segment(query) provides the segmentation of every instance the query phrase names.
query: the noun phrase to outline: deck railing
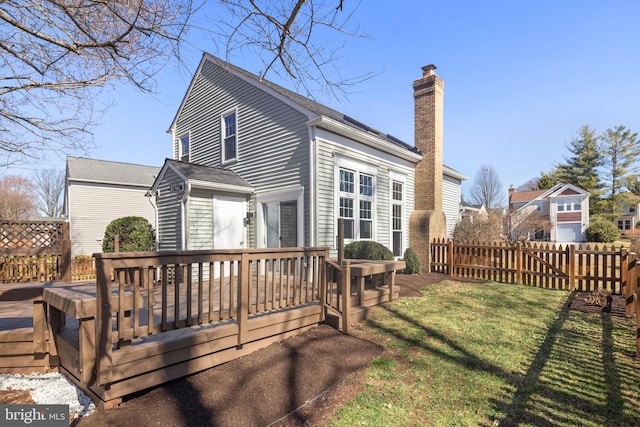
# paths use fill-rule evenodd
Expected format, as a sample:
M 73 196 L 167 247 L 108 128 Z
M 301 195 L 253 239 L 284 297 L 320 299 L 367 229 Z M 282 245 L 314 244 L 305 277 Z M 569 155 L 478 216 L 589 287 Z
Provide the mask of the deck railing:
M 309 304 L 324 305 L 323 279 L 328 248 L 280 248 L 276 249 L 260 249 L 118 253 L 96 253 L 97 287 L 97 380 L 100 385 L 109 383 L 113 355 L 117 350 L 145 337 L 167 331 L 215 322 L 225 322 L 237 325 L 237 347 L 255 338 L 248 328 L 249 319 L 273 311 Z M 112 281 L 112 270 L 115 277 Z

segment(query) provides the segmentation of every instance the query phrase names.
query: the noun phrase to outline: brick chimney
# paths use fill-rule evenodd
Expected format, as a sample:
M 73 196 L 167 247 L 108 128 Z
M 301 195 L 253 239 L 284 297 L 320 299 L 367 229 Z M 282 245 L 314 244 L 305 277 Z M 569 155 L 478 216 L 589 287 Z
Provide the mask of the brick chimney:
M 436 66 L 432 65 L 422 66 L 423 76 L 413 83 L 414 95 L 415 146 L 422 151 L 423 158 L 415 167 L 415 206 L 410 221 L 410 245 L 419 258 L 423 271 L 429 271 L 429 243 L 435 238 L 444 238 L 446 234 L 446 221 L 442 206 L 443 150 L 443 112 L 444 82 L 435 73 Z

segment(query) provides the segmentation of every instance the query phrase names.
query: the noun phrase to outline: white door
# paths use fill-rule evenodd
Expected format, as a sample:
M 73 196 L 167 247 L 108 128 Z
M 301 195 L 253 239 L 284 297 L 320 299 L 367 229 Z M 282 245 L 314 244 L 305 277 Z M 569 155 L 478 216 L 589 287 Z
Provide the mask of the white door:
M 241 198 L 214 196 L 213 205 L 213 245 L 214 249 L 239 249 L 245 247 L 246 231 L 244 221 L 246 211 L 245 200 Z M 220 277 L 220 268 L 218 263 L 215 263 L 214 270 L 214 278 Z M 225 276 L 229 274 L 230 269 L 227 261 L 225 267 Z
M 213 218 L 214 222 L 213 233 L 213 243 L 214 249 L 236 249 L 245 247 L 245 238 L 246 234 L 245 230 L 244 219 L 246 214 L 245 201 L 243 198 L 239 198 L 215 196 L 213 202 Z

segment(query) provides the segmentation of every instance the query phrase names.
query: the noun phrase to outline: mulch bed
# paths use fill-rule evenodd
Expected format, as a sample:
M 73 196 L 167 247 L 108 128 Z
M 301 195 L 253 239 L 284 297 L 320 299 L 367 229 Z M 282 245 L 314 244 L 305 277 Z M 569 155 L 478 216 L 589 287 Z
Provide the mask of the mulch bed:
M 607 314 L 618 317 L 624 318 L 626 315 L 625 296 L 621 295 L 610 295 L 605 306 L 590 304 L 587 300 L 591 293 L 589 292 L 577 292 L 570 304 L 569 309 L 587 313 Z

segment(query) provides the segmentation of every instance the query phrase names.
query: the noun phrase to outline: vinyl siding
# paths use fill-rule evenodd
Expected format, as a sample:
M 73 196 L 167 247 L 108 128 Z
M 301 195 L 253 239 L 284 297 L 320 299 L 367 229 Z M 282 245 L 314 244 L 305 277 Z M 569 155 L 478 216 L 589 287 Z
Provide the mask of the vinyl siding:
M 446 235 L 449 239 L 452 237 L 454 229 L 460 218 L 460 189 L 461 181 L 446 175 L 443 176 L 442 207 L 446 220 Z
M 187 249 L 214 249 L 213 234 L 213 192 L 204 190 L 193 190 L 190 195 L 188 203 L 189 207 L 188 211 L 189 215 L 188 223 L 189 231 L 189 237 L 187 243 Z
M 294 185 L 309 186 L 309 135 L 306 123 L 308 118 L 297 110 L 252 85 L 207 61 L 203 65 L 176 121 L 174 135 L 174 155 L 177 159 L 177 137 L 190 132 L 190 161 L 194 163 L 210 166 L 223 166 L 233 170 L 249 182 L 256 190 L 256 194 L 286 188 Z M 238 161 L 224 165 L 221 160 L 221 115 L 235 109 L 237 114 Z M 256 246 L 255 224 L 250 224 L 249 243 L 252 248 Z M 309 219 L 305 218 L 305 245 L 309 242 Z M 309 208 L 308 192 L 305 192 L 305 213 Z M 255 207 L 255 198 L 249 201 L 249 208 Z
M 102 241 L 107 225 L 115 219 L 128 216 L 140 216 L 147 219 L 155 229 L 155 211 L 149 200 L 145 195 L 147 188 L 128 186 L 117 186 L 85 183 L 79 182 L 69 182 L 69 210 L 70 230 L 72 245 L 72 256 L 79 255 L 91 255 L 102 251 Z
M 411 163 L 399 160 L 389 155 L 319 129 L 317 141 L 316 158 L 316 229 L 318 245 L 332 247 L 332 256 L 335 256 L 338 212 L 337 207 L 335 175 L 335 158 L 340 157 L 375 168 L 375 197 L 374 240 L 392 249 L 390 194 L 391 171 L 406 176 L 404 192 L 404 248 L 408 247 L 409 237 L 408 231 L 410 215 L 414 208 L 414 169 Z
M 158 189 L 159 193 L 157 198 L 158 212 L 158 232 L 159 250 L 178 250 L 182 249 L 182 200 L 183 193 L 169 190 L 170 185 L 184 185 L 181 179 L 169 169 Z

